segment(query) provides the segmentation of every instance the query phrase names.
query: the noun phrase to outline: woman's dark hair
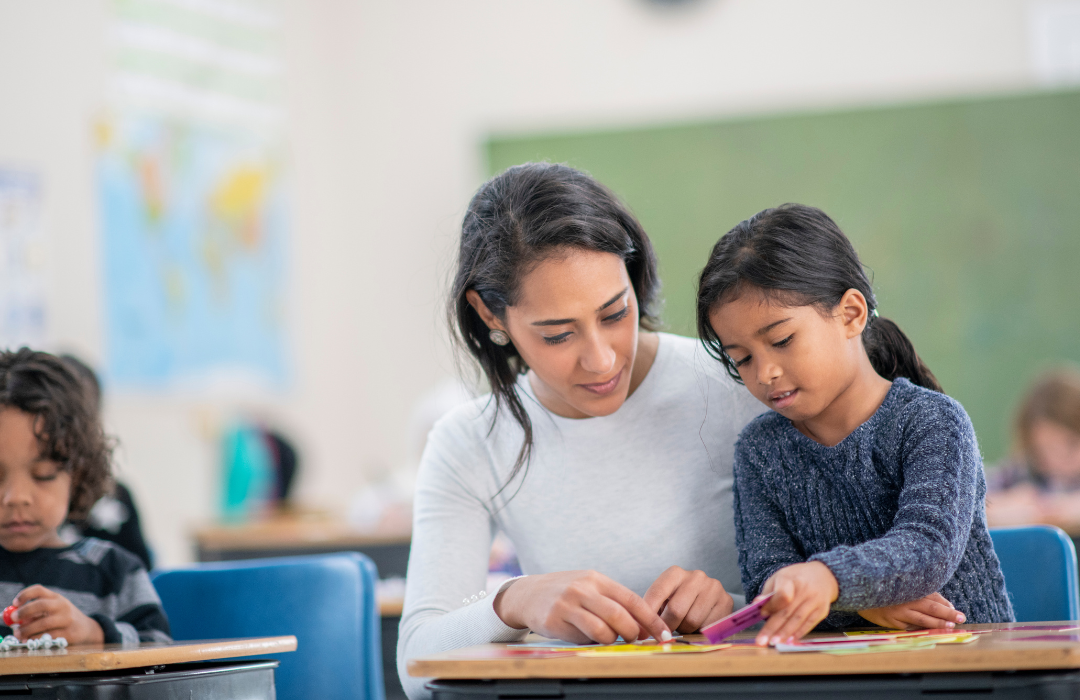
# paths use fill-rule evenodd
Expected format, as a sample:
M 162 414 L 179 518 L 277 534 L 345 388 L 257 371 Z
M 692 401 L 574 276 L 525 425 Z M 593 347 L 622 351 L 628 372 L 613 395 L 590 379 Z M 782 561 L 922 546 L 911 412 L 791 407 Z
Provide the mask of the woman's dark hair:
M 457 340 L 477 362 L 489 383 L 495 403 L 495 417 L 504 408 L 524 430 L 524 440 L 507 483 L 511 482 L 528 462 L 533 442 L 532 424 L 515 386 L 518 376 L 529 370 L 512 343 L 500 347 L 491 341 L 488 328 L 466 299 L 466 292 L 474 289 L 493 315 L 504 320 L 507 308 L 517 303 L 521 280 L 546 258 L 573 250 L 598 251 L 617 255 L 623 260 L 638 303 L 640 326 L 651 330 L 657 324 L 653 309 L 659 287 L 655 256 L 648 236 L 630 211 L 613 193 L 588 175 L 565 165 L 546 163 L 527 163 L 509 168 L 482 185 L 472 199 L 463 220 L 456 273 L 449 296 L 448 316 Z
M 99 417 L 83 379 L 66 363 L 53 355 L 24 348 L 14 351 L 0 351 L 0 406 L 18 409 L 35 417 L 35 434 L 40 444 L 42 457 L 60 464 L 61 468 L 71 474 L 71 493 L 69 503 L 69 519 L 84 519 L 92 506 L 106 491 L 111 484 L 111 445 L 103 432 Z
M 797 204 L 785 204 L 775 208 L 767 209 L 740 223 L 723 236 L 714 247 L 699 280 L 697 303 L 697 322 L 699 335 L 708 352 L 723 363 L 731 377 L 741 380 L 732 360 L 722 349 L 723 344 L 710 322 L 709 313 L 719 304 L 736 299 L 746 291 L 756 291 L 785 306 L 812 305 L 826 312 L 835 308 L 848 289 L 855 289 L 865 297 L 870 315 L 862 335 L 864 345 L 874 370 L 885 379 L 907 378 L 915 384 L 940 392 L 941 388 L 934 376 L 917 355 L 910 341 L 893 321 L 876 316 L 877 302 L 870 282 L 852 245 L 834 221 L 819 209 Z

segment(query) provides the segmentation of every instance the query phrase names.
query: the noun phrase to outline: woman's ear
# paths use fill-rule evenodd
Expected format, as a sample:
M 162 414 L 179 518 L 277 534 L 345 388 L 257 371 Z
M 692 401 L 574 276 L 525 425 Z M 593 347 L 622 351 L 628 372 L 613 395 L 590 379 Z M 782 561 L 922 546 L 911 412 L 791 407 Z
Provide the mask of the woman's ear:
M 490 311 L 477 292 L 473 289 L 466 290 L 466 300 L 477 313 L 488 328 L 494 330 L 505 330 L 495 315 Z
M 848 289 L 842 297 L 838 305 L 841 318 L 845 328 L 846 337 L 850 339 L 861 335 L 866 326 L 868 319 L 868 305 L 862 293 L 855 289 Z

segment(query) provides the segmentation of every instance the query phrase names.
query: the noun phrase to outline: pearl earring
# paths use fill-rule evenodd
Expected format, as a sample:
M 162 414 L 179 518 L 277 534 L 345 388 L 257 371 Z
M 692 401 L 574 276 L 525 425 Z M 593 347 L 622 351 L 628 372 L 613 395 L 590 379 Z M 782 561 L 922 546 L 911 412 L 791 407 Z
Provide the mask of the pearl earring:
M 494 329 L 489 332 L 489 339 L 495 344 L 501 346 L 507 345 L 510 341 L 508 334 L 501 330 Z

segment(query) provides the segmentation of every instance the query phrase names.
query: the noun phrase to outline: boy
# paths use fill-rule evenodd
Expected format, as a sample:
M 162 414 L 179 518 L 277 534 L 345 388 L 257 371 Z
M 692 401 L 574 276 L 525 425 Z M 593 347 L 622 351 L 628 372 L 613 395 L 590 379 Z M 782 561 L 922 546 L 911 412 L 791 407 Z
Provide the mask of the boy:
M 69 516 L 79 518 L 103 494 L 110 480 L 110 448 L 95 412 L 90 406 L 79 378 L 55 356 L 25 348 L 15 352 L 0 352 L 0 601 L 13 600 L 13 628 L 0 625 L 0 634 L 14 634 L 21 642 L 47 633 L 67 639 L 68 644 L 170 641 L 168 622 L 146 572 L 136 557 L 118 546 L 89 537 L 68 546 L 56 532 Z

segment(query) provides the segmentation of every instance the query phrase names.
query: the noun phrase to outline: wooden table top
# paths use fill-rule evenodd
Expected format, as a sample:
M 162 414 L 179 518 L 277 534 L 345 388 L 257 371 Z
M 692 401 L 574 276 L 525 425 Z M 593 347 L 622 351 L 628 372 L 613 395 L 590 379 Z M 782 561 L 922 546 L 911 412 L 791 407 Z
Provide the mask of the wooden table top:
M 106 644 L 72 646 L 65 649 L 34 650 L 18 649 L 0 653 L 0 675 L 10 675 L 101 671 L 247 656 L 259 656 L 294 651 L 297 647 L 296 636 L 273 637 L 163 643 L 145 643 L 137 645 Z
M 339 547 L 345 549 L 356 547 L 402 544 L 409 544 L 412 533 L 404 531 L 378 531 L 367 533 L 357 531 L 342 519 L 322 514 L 291 514 L 279 514 L 248 522 L 232 524 L 221 523 L 198 528 L 194 534 L 198 546 L 206 551 L 253 550 L 267 550 L 310 547 L 323 548 Z
M 407 665 L 410 676 L 450 679 L 605 678 L 709 677 L 913 673 L 1059 669 L 1080 668 L 1080 632 L 1054 634 L 1058 641 L 1018 641 L 1022 638 L 1052 634 L 1044 631 L 1009 630 L 1009 628 L 1055 623 L 1015 623 L 1011 625 L 967 625 L 956 629 L 1007 628 L 979 635 L 977 641 L 966 644 L 939 645 L 932 649 L 847 655 L 834 655 L 817 652 L 780 653 L 770 648 L 735 646 L 712 652 L 680 654 L 589 656 L 571 656 L 548 658 L 483 658 L 485 651 L 505 644 L 482 645 L 410 660 Z M 688 641 L 705 641 L 702 635 L 689 635 Z M 736 638 L 753 637 L 744 633 Z

